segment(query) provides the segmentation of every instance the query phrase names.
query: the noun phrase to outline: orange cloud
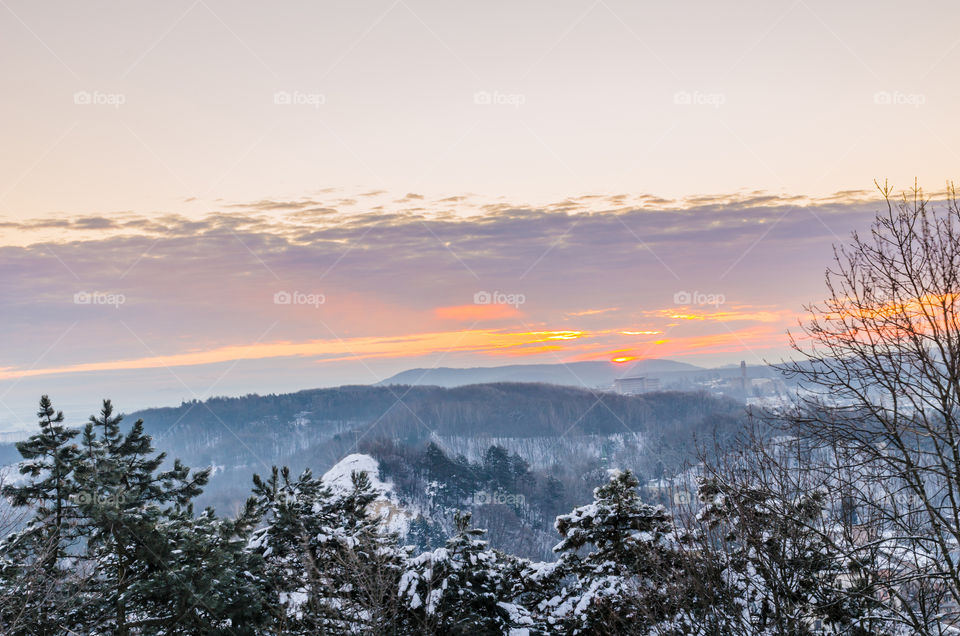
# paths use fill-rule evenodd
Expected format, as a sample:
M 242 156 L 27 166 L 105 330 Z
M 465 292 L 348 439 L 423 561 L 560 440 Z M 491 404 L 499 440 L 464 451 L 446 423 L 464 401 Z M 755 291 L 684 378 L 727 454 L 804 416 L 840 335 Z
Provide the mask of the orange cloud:
M 610 307 L 612 308 L 596 309 L 591 309 L 577 312 L 573 312 L 566 314 L 569 316 L 576 316 L 574 317 L 597 315 L 617 311 L 619 310 L 619 307 Z
M 748 352 L 752 349 L 765 349 L 783 344 L 784 335 L 779 329 L 763 326 L 758 326 L 739 330 L 733 330 L 712 334 L 683 337 L 674 337 L 664 340 L 659 340 L 654 343 L 657 347 L 657 357 L 689 355 L 690 354 Z
M 197 351 L 168 355 L 153 355 L 140 358 L 84 363 L 56 367 L 18 370 L 7 367 L 0 370 L 0 380 L 46 375 L 86 372 L 192 366 L 231 361 L 289 357 L 317 357 L 328 361 L 348 359 L 417 356 L 443 351 L 458 352 L 495 352 L 499 350 L 520 349 L 533 345 L 541 345 L 541 350 L 559 348 L 554 342 L 573 340 L 586 336 L 585 332 L 573 331 L 503 332 L 491 330 L 468 330 L 460 331 L 427 333 L 395 337 L 362 337 L 294 342 L 284 341 L 246 345 L 232 345 L 205 351 Z
M 679 320 L 716 321 L 724 322 L 743 321 L 771 323 L 781 321 L 789 317 L 790 312 L 758 311 L 730 311 L 700 312 L 692 311 L 678 312 L 674 310 L 662 310 L 657 313 L 664 317 Z
M 850 304 L 842 308 L 844 317 L 851 317 L 867 323 L 872 323 L 892 321 L 899 324 L 912 323 L 918 318 L 922 321 L 940 325 L 944 319 L 945 315 L 952 314 L 960 299 L 957 294 L 945 294 L 941 295 L 929 294 L 921 297 L 893 300 L 879 305 L 859 307 L 853 299 L 844 299 Z M 829 317 L 834 320 L 839 317 Z

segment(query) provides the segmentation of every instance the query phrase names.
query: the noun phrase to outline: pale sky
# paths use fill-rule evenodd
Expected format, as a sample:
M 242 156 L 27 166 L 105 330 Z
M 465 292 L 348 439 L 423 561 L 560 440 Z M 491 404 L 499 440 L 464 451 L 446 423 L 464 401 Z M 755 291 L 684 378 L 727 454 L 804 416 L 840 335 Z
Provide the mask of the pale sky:
M 651 357 L 717 364 L 781 356 L 804 303 L 819 299 L 831 244 L 866 226 L 876 209 L 873 179 L 937 191 L 959 171 L 960 128 L 957 124 L 960 5 L 953 2 L 481 2 L 51 2 L 1 1 L 0 9 L 3 151 L 0 155 L 0 352 L 0 428 L 32 423 L 33 404 L 42 391 L 88 413 L 101 397 L 114 397 L 126 410 L 218 394 L 278 391 L 380 379 L 404 368 Z M 523 304 L 476 305 L 473 294 L 485 291 L 523 296 Z M 275 304 L 274 294 L 296 291 L 323 304 Z M 674 302 L 687 292 L 693 304 Z

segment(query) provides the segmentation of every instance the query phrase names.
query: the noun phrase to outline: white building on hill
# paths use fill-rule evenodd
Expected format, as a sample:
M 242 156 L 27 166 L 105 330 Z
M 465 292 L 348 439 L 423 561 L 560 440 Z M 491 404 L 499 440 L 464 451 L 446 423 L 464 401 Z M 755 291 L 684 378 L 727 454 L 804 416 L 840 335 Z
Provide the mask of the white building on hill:
M 634 395 L 660 390 L 660 380 L 643 376 L 639 377 L 627 377 L 614 380 L 614 389 L 616 393 L 630 395 Z

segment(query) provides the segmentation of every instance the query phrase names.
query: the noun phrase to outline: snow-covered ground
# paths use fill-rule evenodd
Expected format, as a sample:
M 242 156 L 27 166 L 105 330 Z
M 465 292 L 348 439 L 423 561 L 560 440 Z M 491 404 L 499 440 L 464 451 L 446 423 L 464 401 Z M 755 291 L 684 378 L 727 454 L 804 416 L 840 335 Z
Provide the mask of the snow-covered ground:
M 374 490 L 386 494 L 393 493 L 393 484 L 379 480 L 379 465 L 376 459 L 366 454 L 355 453 L 346 456 L 326 472 L 322 477 L 322 481 L 336 492 L 342 493 L 349 492 L 352 488 L 351 473 L 356 472 L 366 472 Z
M 544 469 L 556 464 L 584 458 L 601 458 L 605 453 L 615 457 L 619 462 L 628 462 L 644 452 L 646 443 L 642 433 L 621 434 L 607 435 L 575 435 L 556 437 L 503 437 L 481 436 L 446 436 L 432 435 L 431 440 L 439 446 L 451 457 L 462 455 L 472 462 L 482 461 L 487 450 L 494 445 L 503 447 L 510 453 L 517 453 L 535 469 Z
M 345 494 L 352 489 L 352 472 L 362 472 L 366 473 L 374 490 L 379 493 L 379 497 L 369 505 L 368 512 L 380 518 L 384 529 L 405 536 L 414 517 L 413 513 L 401 506 L 392 483 L 379 480 L 379 465 L 376 459 L 368 455 L 355 453 L 346 456 L 324 474 L 320 479 L 336 493 Z

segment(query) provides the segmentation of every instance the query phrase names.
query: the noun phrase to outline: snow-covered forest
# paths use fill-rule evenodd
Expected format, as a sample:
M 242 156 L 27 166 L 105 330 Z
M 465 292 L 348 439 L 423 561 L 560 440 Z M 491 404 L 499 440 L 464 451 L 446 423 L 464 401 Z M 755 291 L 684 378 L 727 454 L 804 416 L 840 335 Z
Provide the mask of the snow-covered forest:
M 192 471 L 177 460 L 168 471 L 139 420 L 127 429 L 108 401 L 79 434 L 44 396 L 40 403 L 40 431 L 19 445 L 21 479 L 9 479 L 3 490 L 11 502 L 0 552 L 0 619 L 9 634 L 352 634 L 356 633 L 399 634 L 715 634 L 914 633 L 916 610 L 927 625 L 952 622 L 944 587 L 927 574 L 937 551 L 868 534 L 879 526 L 859 520 L 848 489 L 836 489 L 837 453 L 824 458 L 794 437 L 759 441 L 697 476 L 697 500 L 670 510 L 642 501 L 640 484 L 632 472 L 612 469 L 590 500 L 555 518 L 557 541 L 550 560 L 530 560 L 490 546 L 468 513 L 455 512 L 449 533 L 406 505 L 373 457 L 351 454 L 320 477 L 283 468 L 253 479 L 251 495 L 240 515 L 230 518 L 192 508 L 211 470 Z M 443 454 L 435 447 L 424 455 L 438 461 Z
M 880 605 L 843 591 L 869 583 L 865 577 L 845 583 L 850 559 L 816 530 L 780 513 L 778 506 L 795 507 L 810 521 L 825 513 L 830 498 L 818 493 L 793 501 L 765 499 L 716 477 L 701 479 L 699 514 L 680 523 L 662 507 L 643 503 L 634 474 L 613 469 L 591 501 L 555 518 L 559 537 L 553 561 L 530 561 L 489 547 L 467 514 L 456 514 L 452 536 L 433 549 L 416 549 L 411 543 L 426 527 L 398 502 L 391 483 L 381 482 L 377 462 L 366 455 L 350 455 L 320 478 L 283 469 L 254 479 L 251 496 L 240 516 L 228 518 L 193 509 L 192 502 L 208 480 L 209 470 L 193 471 L 177 462 L 165 472 L 141 421 L 126 429 L 108 401 L 81 433 L 66 427 L 46 396 L 40 403 L 40 431 L 20 445 L 22 479 L 6 485 L 4 492 L 29 517 L 0 544 L 0 600 L 5 633 L 228 634 L 397 633 L 778 633 L 785 626 L 801 631 L 823 625 L 877 629 L 894 624 Z

